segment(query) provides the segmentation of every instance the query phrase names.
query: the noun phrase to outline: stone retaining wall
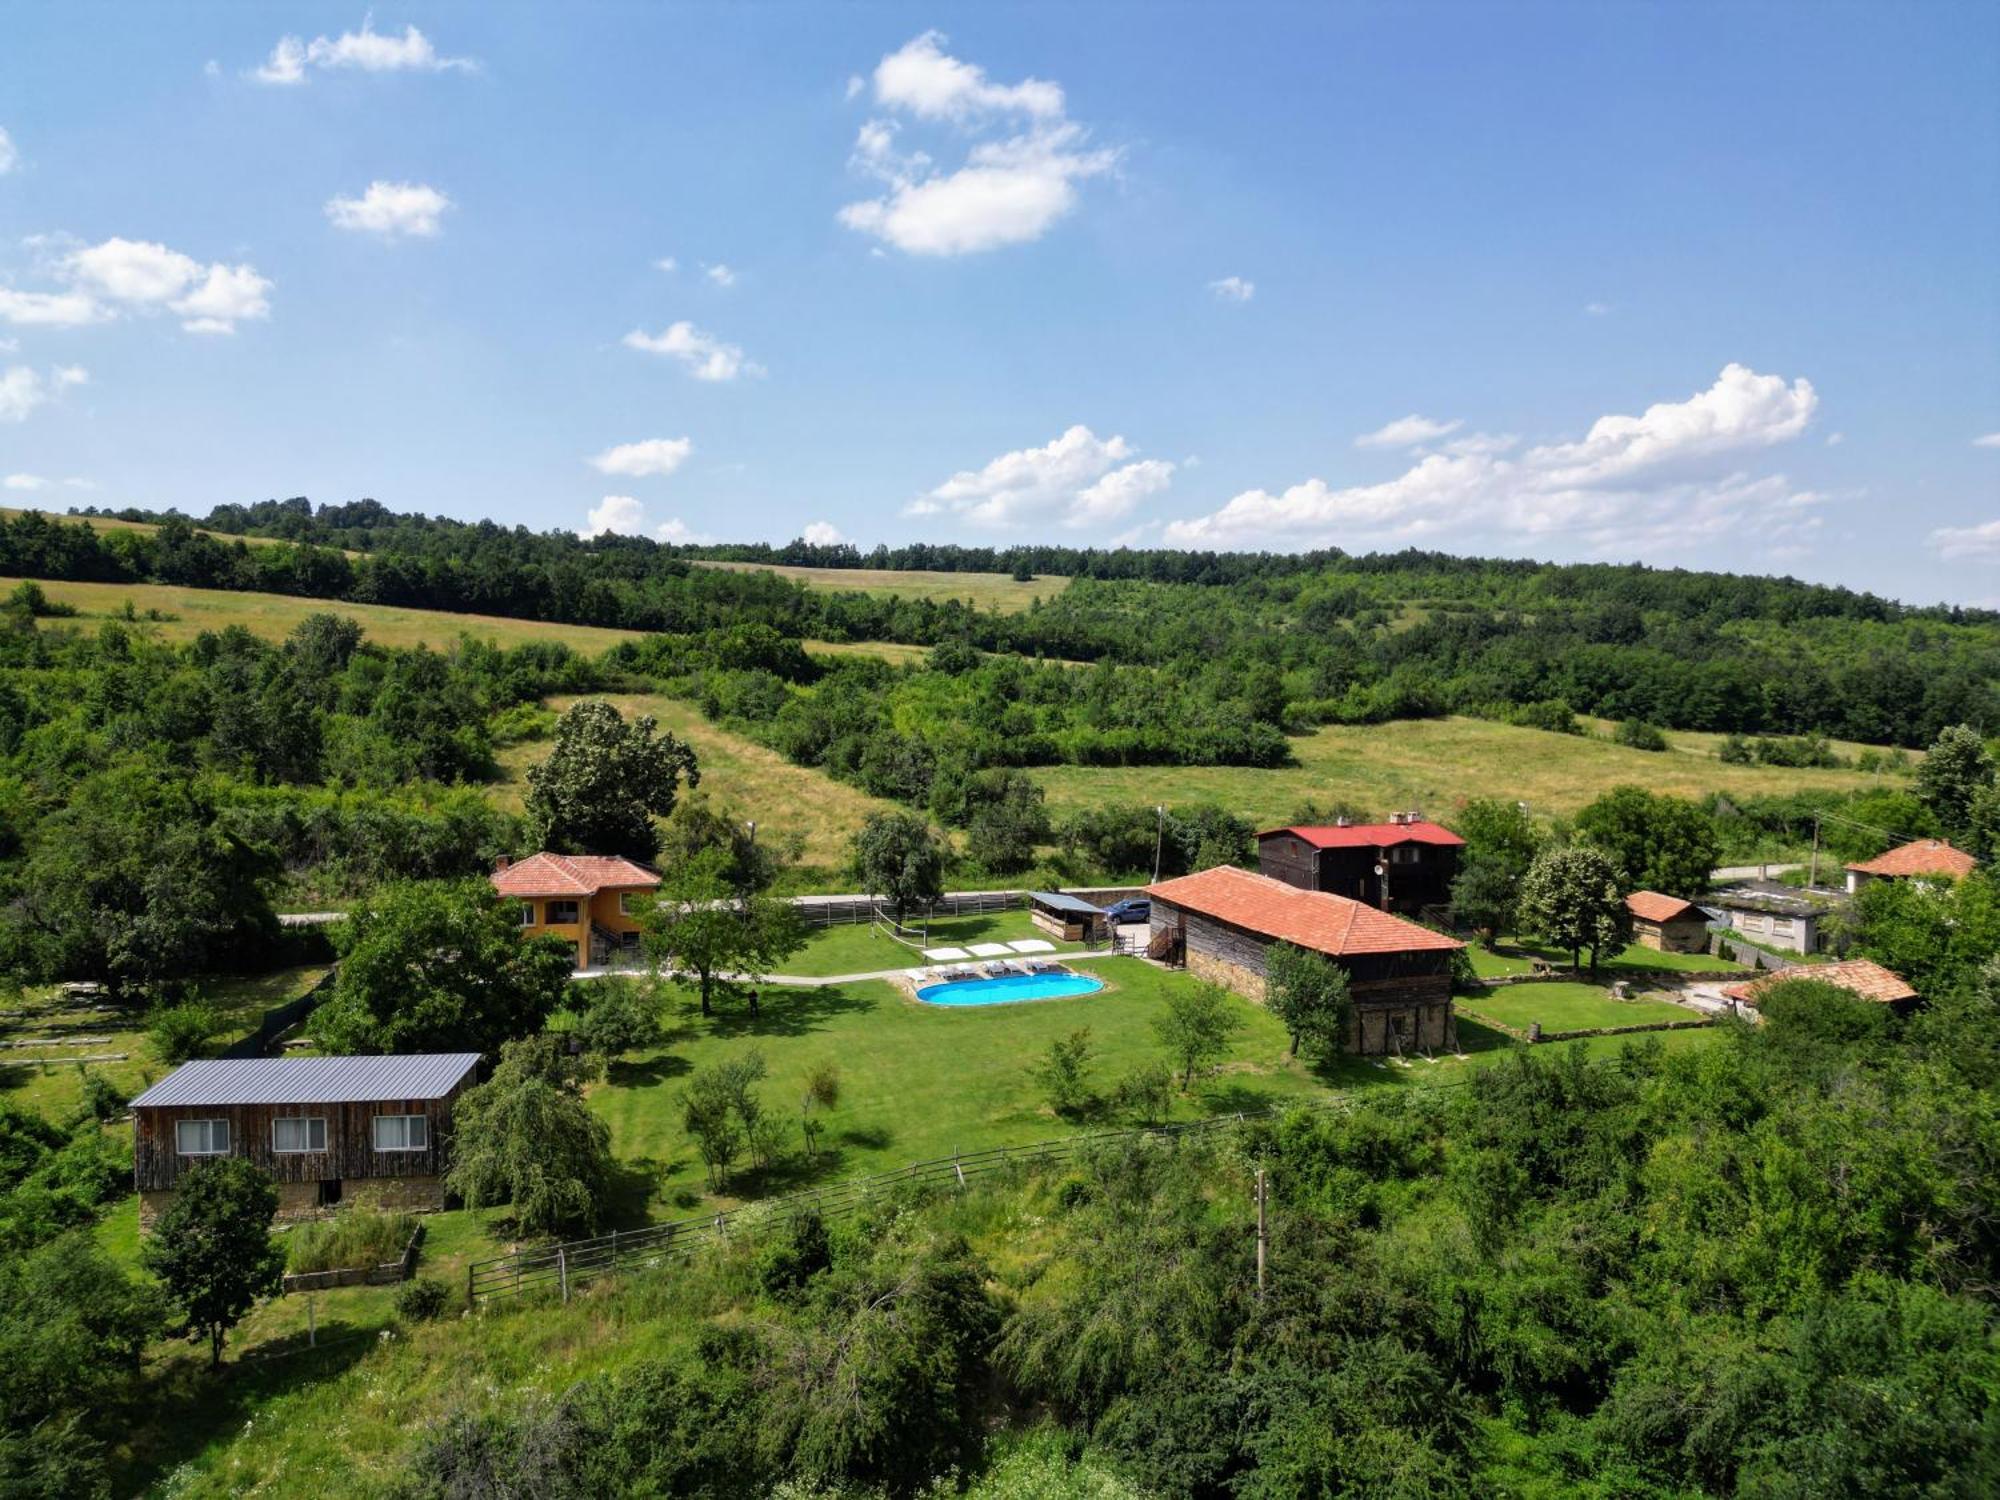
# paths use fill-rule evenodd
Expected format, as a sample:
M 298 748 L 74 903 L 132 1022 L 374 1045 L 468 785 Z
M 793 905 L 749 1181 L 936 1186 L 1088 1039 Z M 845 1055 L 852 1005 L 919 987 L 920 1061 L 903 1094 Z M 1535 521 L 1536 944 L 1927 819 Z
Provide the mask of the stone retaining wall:
M 402 1255 L 395 1260 L 371 1266 L 337 1268 L 323 1271 L 285 1274 L 281 1291 L 286 1294 L 357 1285 L 391 1285 L 406 1281 L 414 1272 L 426 1227 L 420 1222 L 415 1227 Z

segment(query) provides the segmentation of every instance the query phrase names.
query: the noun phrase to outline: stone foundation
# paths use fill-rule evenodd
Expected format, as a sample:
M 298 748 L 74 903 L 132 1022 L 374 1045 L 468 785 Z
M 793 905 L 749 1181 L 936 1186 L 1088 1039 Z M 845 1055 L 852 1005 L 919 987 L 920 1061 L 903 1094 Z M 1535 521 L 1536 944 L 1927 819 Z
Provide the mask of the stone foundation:
M 1197 950 L 1191 944 L 1185 955 L 1186 971 L 1194 977 L 1219 984 L 1258 1004 L 1265 1003 L 1268 982 L 1264 975 L 1212 953 Z
M 440 1177 L 428 1176 L 351 1179 L 343 1181 L 342 1199 L 339 1205 L 322 1206 L 319 1201 L 319 1184 L 315 1181 L 277 1183 L 279 1199 L 275 1220 L 285 1224 L 329 1217 L 346 1207 L 355 1206 L 389 1212 L 437 1213 L 445 1207 L 445 1190 Z M 148 1231 L 173 1198 L 172 1190 L 148 1190 L 140 1192 L 140 1222 L 142 1231 Z

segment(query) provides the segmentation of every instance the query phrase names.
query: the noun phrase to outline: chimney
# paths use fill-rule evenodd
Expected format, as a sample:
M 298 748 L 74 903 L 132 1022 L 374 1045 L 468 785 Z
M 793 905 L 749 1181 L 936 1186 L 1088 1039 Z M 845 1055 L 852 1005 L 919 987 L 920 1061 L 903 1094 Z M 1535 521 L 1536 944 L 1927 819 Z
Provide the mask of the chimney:
M 494 861 L 494 873 L 498 874 L 508 869 L 512 862 L 511 856 L 503 854 L 496 857 Z
M 1347 815 L 1337 815 L 1335 827 L 1340 828 L 1345 828 L 1351 826 L 1351 820 Z

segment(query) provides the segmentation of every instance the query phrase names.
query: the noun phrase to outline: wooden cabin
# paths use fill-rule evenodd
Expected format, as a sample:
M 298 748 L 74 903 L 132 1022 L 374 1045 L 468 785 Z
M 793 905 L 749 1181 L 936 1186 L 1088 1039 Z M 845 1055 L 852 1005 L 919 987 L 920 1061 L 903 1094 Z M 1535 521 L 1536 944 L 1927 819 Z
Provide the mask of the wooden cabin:
M 1343 895 L 1301 889 L 1266 875 L 1221 866 L 1150 886 L 1152 934 L 1148 953 L 1184 962 L 1190 973 L 1223 985 L 1261 1004 L 1265 997 L 1270 947 L 1279 941 L 1329 956 L 1348 973 L 1354 1014 L 1346 1050 L 1368 1056 L 1457 1049 L 1451 993 L 1451 961 L 1462 942 Z
M 648 901 L 661 882 L 657 873 L 623 857 L 541 853 L 519 860 L 500 859 L 490 879 L 495 891 L 504 899 L 517 903 L 523 935 L 558 935 L 576 947 L 576 969 L 602 968 L 637 959 L 641 935 L 640 921 Z
M 1689 954 L 1707 952 L 1710 940 L 1708 913 L 1694 903 L 1653 891 L 1640 890 L 1624 898 L 1635 943 L 1658 951 Z
M 1028 899 L 1032 923 L 1039 930 L 1060 941 L 1085 942 L 1092 940 L 1102 929 L 1104 911 L 1087 901 L 1063 892 L 1029 892 Z
M 133 1099 L 134 1160 L 142 1223 L 148 1225 L 166 1205 L 183 1174 L 211 1158 L 246 1157 L 278 1181 L 280 1219 L 314 1218 L 345 1202 L 400 1211 L 435 1211 L 445 1206 L 442 1178 L 454 1102 L 474 1079 L 479 1053 L 365 1057 L 297 1057 L 201 1060 L 186 1063 Z
M 1394 814 L 1387 823 L 1353 823 L 1343 819 L 1330 826 L 1288 826 L 1258 833 L 1259 873 L 1301 889 L 1340 895 L 1386 911 L 1409 913 L 1449 905 L 1451 884 L 1457 873 L 1464 839 L 1448 829 L 1411 812 Z

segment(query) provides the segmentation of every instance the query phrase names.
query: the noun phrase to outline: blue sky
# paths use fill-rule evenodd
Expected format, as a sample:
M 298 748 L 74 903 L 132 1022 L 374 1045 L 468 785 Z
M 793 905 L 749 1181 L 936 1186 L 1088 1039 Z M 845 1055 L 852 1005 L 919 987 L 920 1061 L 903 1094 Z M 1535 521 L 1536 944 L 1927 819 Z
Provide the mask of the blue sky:
M 103 6 L 11 5 L 0 23 L 0 502 L 184 507 L 298 494 L 551 528 L 611 527 L 678 538 L 1122 542 L 1243 548 L 1394 547 L 1790 572 L 1920 600 L 2000 601 L 2000 9 L 1970 5 L 991 5 Z

